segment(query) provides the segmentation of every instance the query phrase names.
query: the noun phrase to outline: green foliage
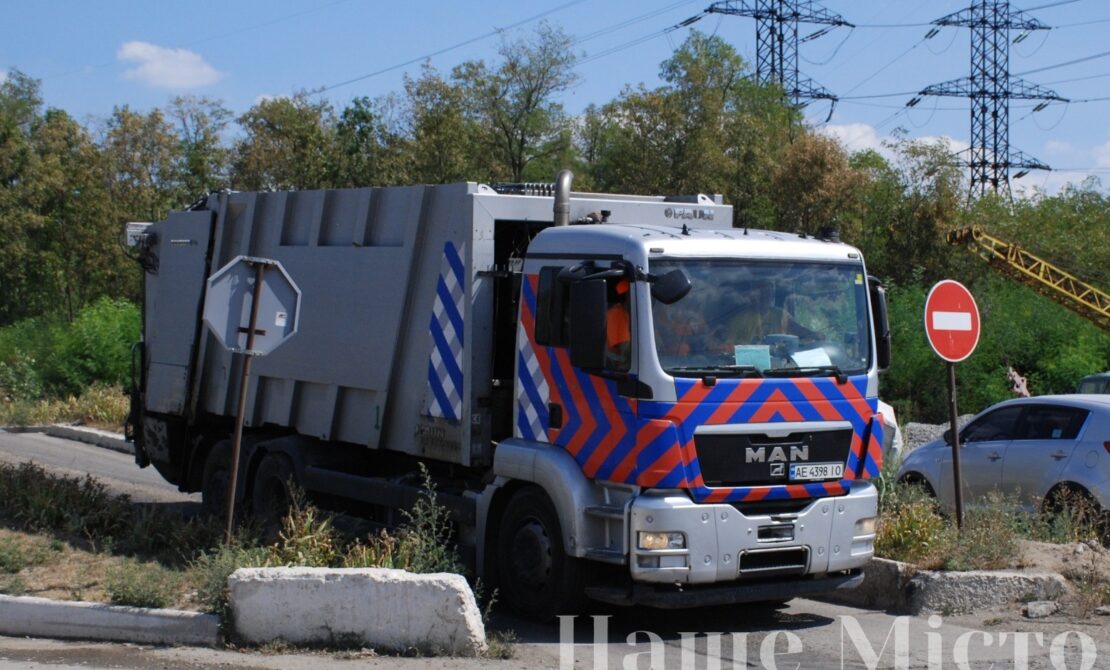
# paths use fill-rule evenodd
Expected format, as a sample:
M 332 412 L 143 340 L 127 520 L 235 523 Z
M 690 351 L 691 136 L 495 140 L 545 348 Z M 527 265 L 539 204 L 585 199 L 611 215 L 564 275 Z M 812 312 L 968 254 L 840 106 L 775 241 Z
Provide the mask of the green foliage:
M 0 329 L 0 390 L 14 400 L 32 400 L 46 394 L 57 396 L 79 393 L 97 383 L 124 387 L 129 379 L 132 344 L 140 337 L 140 315 L 137 307 L 125 301 L 102 298 L 81 310 L 70 324 L 61 319 L 40 317 L 24 320 Z
M 152 608 L 164 608 L 173 604 L 179 596 L 182 582 L 179 574 L 152 563 L 143 563 L 135 561 L 126 561 L 108 572 L 105 586 L 112 604 L 126 606 Z
M 242 567 L 266 567 L 270 565 L 268 551 L 264 548 L 246 546 L 239 541 L 200 553 L 190 565 L 190 582 L 196 586 L 198 599 L 206 611 L 219 615 L 224 622 L 228 621 L 230 613 L 228 603 L 228 579 L 233 572 Z
M 875 544 L 876 555 L 917 565 L 921 567 L 934 567 L 942 560 L 953 540 L 953 534 L 937 507 L 936 502 L 919 486 L 893 485 L 885 488 L 881 501 L 880 516 Z

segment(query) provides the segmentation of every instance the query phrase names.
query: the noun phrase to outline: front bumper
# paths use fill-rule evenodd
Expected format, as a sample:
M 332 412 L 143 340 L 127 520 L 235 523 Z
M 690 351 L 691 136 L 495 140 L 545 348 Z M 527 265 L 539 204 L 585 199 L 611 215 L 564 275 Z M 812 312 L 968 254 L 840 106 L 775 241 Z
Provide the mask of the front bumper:
M 588 587 L 585 592 L 590 598 L 615 605 L 626 606 L 638 605 L 666 609 L 674 609 L 728 605 L 766 601 L 782 601 L 797 597 L 804 597 L 854 588 L 865 579 L 862 570 L 857 569 L 844 573 L 788 580 L 784 579 L 756 582 L 735 582 L 731 584 L 687 587 L 641 584 L 634 584 L 627 588 L 613 587 Z
M 839 573 L 860 568 L 873 556 L 875 535 L 870 529 L 857 529 L 857 522 L 877 517 L 878 493 L 868 481 L 857 481 L 846 495 L 813 500 L 803 508 L 795 512 L 745 513 L 743 504 L 696 504 L 682 491 L 647 493 L 634 499 L 630 511 L 630 544 L 629 561 L 632 580 L 637 583 L 690 585 Z M 637 539 L 640 532 L 683 532 L 686 538 L 685 549 L 640 550 Z

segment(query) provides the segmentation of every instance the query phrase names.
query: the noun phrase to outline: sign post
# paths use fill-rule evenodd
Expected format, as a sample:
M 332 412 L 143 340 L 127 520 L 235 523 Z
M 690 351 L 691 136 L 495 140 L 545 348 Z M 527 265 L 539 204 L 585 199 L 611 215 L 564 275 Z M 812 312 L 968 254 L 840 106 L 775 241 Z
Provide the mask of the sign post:
M 980 333 L 980 318 L 976 302 L 966 287 L 953 280 L 942 280 L 932 287 L 926 300 L 924 313 L 926 333 L 933 350 L 947 363 L 950 418 L 950 431 L 952 438 L 952 457 L 957 527 L 962 528 L 963 515 L 962 484 L 956 391 L 955 364 L 966 359 L 974 350 L 978 342 Z
M 251 366 L 254 357 L 268 354 L 295 334 L 299 319 L 300 290 L 292 281 L 278 262 L 267 259 L 239 256 L 208 278 L 204 309 L 204 320 L 225 348 L 242 356 L 238 400 L 230 466 L 226 516 L 225 543 L 230 543 L 233 524 L 242 439 Z M 243 325 L 244 314 L 248 317 Z

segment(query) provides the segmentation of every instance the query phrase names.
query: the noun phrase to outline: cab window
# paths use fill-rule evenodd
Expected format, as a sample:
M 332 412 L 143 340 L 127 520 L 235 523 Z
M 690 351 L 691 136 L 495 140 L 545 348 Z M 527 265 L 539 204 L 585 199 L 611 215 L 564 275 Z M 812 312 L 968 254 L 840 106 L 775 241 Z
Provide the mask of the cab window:
M 1089 413 L 1085 410 L 1076 408 L 1057 406 L 1036 406 L 1028 409 L 1023 419 L 1021 427 L 1015 439 L 1032 440 L 1074 440 L 1078 434 Z

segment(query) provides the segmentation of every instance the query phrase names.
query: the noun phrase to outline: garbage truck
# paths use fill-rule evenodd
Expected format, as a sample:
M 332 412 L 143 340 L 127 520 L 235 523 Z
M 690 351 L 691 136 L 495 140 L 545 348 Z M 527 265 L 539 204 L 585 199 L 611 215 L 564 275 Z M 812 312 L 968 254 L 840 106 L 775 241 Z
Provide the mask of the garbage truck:
M 257 518 L 274 520 L 296 486 L 322 505 L 343 507 L 380 523 L 396 522 L 433 481 L 437 500 L 450 510 L 458 551 L 511 608 L 531 618 L 548 619 L 592 599 L 615 604 L 671 608 L 782 600 L 857 586 L 876 537 L 877 493 L 870 481 L 882 467 L 883 424 L 878 408 L 878 373 L 890 363 L 890 338 L 882 284 L 868 275 L 861 252 L 834 237 L 734 228 L 731 206 L 710 195 L 646 196 L 572 192 L 569 170 L 551 184 L 460 184 L 279 192 L 220 192 L 129 235 L 145 273 L 142 341 L 136 345 L 129 433 L 139 466 L 150 465 L 184 492 L 201 492 L 205 508 L 214 512 L 228 505 L 232 436 L 244 358 L 223 346 L 203 321 L 208 279 L 239 258 L 261 258 L 281 268 L 300 293 L 296 333 L 270 354 L 253 358 L 247 388 L 235 502 Z

